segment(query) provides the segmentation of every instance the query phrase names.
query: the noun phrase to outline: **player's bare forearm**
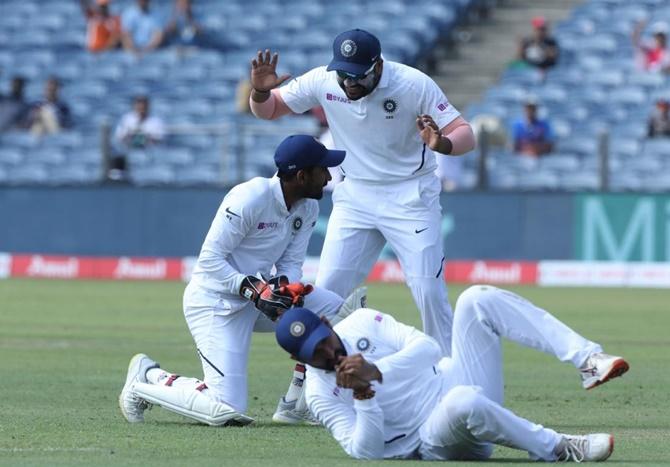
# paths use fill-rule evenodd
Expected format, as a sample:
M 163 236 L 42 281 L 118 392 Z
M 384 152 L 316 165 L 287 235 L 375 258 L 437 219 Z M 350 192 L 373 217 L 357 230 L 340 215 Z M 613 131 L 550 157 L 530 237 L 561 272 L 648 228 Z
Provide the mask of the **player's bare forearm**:
M 252 90 L 249 101 L 251 110 L 254 115 L 259 118 L 269 120 L 273 120 L 292 113 L 292 112 L 288 106 L 281 97 L 279 90 L 275 89 L 268 92 Z
M 471 151 L 475 148 L 476 144 L 474 133 L 469 123 L 461 117 L 459 117 L 445 127 L 441 129 L 441 134 L 447 137 L 452 146 L 450 152 L 446 153 L 442 152 L 443 154 L 447 154 L 455 156 L 461 155 Z

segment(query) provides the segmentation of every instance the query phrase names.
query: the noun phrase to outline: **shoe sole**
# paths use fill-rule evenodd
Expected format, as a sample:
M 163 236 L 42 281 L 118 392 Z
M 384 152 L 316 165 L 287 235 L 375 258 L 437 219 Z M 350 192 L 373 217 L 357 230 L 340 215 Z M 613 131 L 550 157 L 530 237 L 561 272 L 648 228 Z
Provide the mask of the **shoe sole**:
M 300 425 L 315 426 L 319 426 L 320 423 L 307 420 L 303 419 L 298 419 L 291 417 L 287 417 L 277 413 L 272 416 L 272 422 L 276 424 L 285 425 Z
M 133 421 L 129 420 L 128 414 L 126 413 L 123 402 L 123 397 L 126 392 L 130 390 L 130 386 L 132 385 L 135 374 L 131 375 L 131 370 L 134 365 L 144 357 L 149 358 L 144 354 L 139 353 L 133 356 L 130 361 L 128 367 L 127 373 L 127 377 L 123 388 L 118 398 L 119 407 L 125 419 L 130 423 L 140 423 L 143 421 Z
M 629 369 L 629 365 L 624 359 L 620 358 L 614 362 L 609 370 L 602 379 L 598 380 L 585 389 L 589 390 L 594 388 L 605 383 L 614 378 L 619 377 L 626 373 Z

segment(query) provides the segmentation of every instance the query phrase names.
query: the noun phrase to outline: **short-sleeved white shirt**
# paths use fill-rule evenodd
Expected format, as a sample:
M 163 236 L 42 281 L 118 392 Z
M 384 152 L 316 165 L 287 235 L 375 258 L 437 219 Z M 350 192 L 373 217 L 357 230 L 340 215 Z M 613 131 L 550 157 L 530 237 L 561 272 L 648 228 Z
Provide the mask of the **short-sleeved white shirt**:
M 300 113 L 321 105 L 324 109 L 336 148 L 347 152 L 347 156 L 341 166 L 345 176 L 355 180 L 382 183 L 405 180 L 434 172 L 436 168 L 435 155 L 423 144 L 416 126 L 416 117 L 421 114 L 431 115 L 441 129 L 461 115 L 449 102 L 446 96 L 432 79 L 417 69 L 395 62 L 385 61 L 379 83 L 372 93 L 356 101 L 349 100 L 337 82 L 336 71 L 327 72 L 325 66 L 316 68 L 293 80 L 280 89 L 281 97 L 293 112 Z

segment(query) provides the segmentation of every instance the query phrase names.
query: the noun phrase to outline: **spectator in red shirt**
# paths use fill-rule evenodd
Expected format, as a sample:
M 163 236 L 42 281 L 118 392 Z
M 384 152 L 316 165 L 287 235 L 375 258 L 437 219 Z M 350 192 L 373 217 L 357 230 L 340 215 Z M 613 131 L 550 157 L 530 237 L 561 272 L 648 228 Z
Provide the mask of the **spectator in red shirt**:
M 544 71 L 553 66 L 557 63 L 559 52 L 558 42 L 549 34 L 548 23 L 544 17 L 536 17 L 532 19 L 533 36 L 522 39 L 519 44 L 518 58 L 526 64 L 537 68 Z
M 659 98 L 656 103 L 656 107 L 648 121 L 648 137 L 652 138 L 659 137 L 670 137 L 670 99 L 664 98 Z
M 90 4 L 88 0 L 80 0 L 81 7 L 87 20 L 87 36 L 86 43 L 87 49 L 91 52 L 102 52 L 119 47 L 121 40 L 121 23 L 120 16 L 111 14 L 109 8 L 109 0 L 95 0 L 94 5 Z
M 651 41 L 642 39 L 641 34 L 647 22 L 638 23 L 633 32 L 633 44 L 637 50 L 639 62 L 642 68 L 647 71 L 659 71 L 670 72 L 670 54 L 667 48 L 667 25 L 664 23 L 656 23 L 652 28 L 653 39 Z

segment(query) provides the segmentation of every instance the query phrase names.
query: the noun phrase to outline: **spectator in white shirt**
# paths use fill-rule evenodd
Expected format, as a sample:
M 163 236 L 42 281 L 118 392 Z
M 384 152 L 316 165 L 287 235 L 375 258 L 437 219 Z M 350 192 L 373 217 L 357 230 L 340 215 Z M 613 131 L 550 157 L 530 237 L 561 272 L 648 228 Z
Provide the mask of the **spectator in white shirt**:
M 621 358 L 604 354 L 600 345 L 584 338 L 551 315 L 516 294 L 490 286 L 473 286 L 460 296 L 455 309 L 451 357 L 443 357 L 440 347 L 434 339 L 413 328 L 395 321 L 392 316 L 367 308 L 358 309 L 334 327 L 305 308 L 294 308 L 283 314 L 277 325 L 276 334 L 278 344 L 295 358 L 308 364 L 305 393 L 309 409 L 351 457 L 363 459 L 399 458 L 417 458 L 425 460 L 485 460 L 491 456 L 494 443 L 527 451 L 532 459 L 552 462 L 559 460 L 587 461 L 604 460 L 612 453 L 613 440 L 610 434 L 572 435 L 562 434 L 519 417 L 503 406 L 503 374 L 501 337 L 552 355 L 564 362 L 570 362 L 580 371 L 583 388 L 590 389 L 626 372 L 629 365 Z
M 161 118 L 150 115 L 150 102 L 147 96 L 141 95 L 134 98 L 132 111 L 123 115 L 115 130 L 113 139 L 115 150 L 115 154 L 111 162 L 109 178 L 115 180 L 122 179 L 125 174 L 126 166 L 126 156 L 129 151 L 140 149 L 141 150 L 149 148 L 161 142 L 165 135 L 164 123 Z

